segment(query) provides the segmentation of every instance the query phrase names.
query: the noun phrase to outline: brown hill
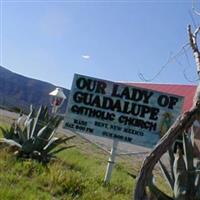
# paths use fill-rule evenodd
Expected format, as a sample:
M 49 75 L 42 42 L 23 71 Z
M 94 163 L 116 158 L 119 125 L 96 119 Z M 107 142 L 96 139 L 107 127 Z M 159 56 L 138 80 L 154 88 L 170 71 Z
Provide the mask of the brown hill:
M 4 108 L 14 108 L 18 107 L 27 110 L 31 104 L 35 107 L 39 107 L 41 105 L 46 105 L 50 107 L 49 97 L 48 93 L 55 89 L 56 86 L 47 82 L 42 81 L 26 77 L 12 72 L 1 66 L 0 67 L 0 106 Z M 63 89 L 63 91 L 68 98 L 69 92 L 69 90 L 65 89 Z M 64 111 L 66 106 L 66 101 L 62 107 L 62 111 Z

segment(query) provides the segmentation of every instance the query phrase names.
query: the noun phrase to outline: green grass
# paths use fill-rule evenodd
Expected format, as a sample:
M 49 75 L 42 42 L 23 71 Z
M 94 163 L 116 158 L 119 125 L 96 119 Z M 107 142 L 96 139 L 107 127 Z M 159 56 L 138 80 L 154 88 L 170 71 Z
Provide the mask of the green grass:
M 50 162 L 47 166 L 45 166 L 33 160 L 26 160 L 18 159 L 7 149 L 0 147 L 0 199 L 5 200 L 19 200 L 23 199 L 30 200 L 53 200 L 51 199 L 60 200 L 74 200 L 78 199 L 83 200 L 105 200 L 109 199 L 118 200 L 125 200 L 131 199 L 134 184 L 134 180 L 127 173 L 126 166 L 123 165 L 123 161 L 119 161 L 113 171 L 111 183 L 107 186 L 103 186 L 103 182 L 105 171 L 107 164 L 108 155 L 102 152 L 93 145 L 85 142 L 78 138 L 76 138 L 71 142 L 76 144 L 76 147 L 67 150 L 59 153 L 58 158 L 54 161 Z
M 133 180 L 124 172 L 119 169 L 115 169 L 113 173 L 113 178 L 110 184 L 106 187 L 103 186 L 102 182 L 106 165 L 106 161 L 101 163 L 97 158 L 88 157 L 77 150 L 73 149 L 66 151 L 61 160 L 52 161 L 47 167 L 32 160 L 20 160 L 6 150 L 1 149 L 0 154 L 0 199 L 25 199 L 29 200 L 36 199 L 64 199 L 68 200 L 75 199 L 89 200 L 118 199 L 131 199 L 133 184 Z
M 128 200 L 132 199 L 133 193 L 133 189 L 135 185 L 135 180 L 126 173 L 128 172 L 137 175 L 141 164 L 141 159 L 139 162 L 137 158 L 126 156 L 122 157 L 117 157 L 117 163 L 113 170 L 111 182 L 107 187 L 103 186 L 103 181 L 107 164 L 107 161 L 109 156 L 92 144 L 86 142 L 77 137 L 69 142 L 77 145 L 73 148 L 69 149 L 59 153 L 57 159 L 51 162 L 46 166 L 43 165 L 33 160 L 26 160 L 18 159 L 7 149 L 0 147 L 0 199 L 5 200 L 41 200 L 102 200 Z M 163 188 L 167 188 L 159 176 L 159 185 Z M 1 126 L 7 127 L 8 125 L 0 123 Z M 0 138 L 2 135 L 0 131 Z

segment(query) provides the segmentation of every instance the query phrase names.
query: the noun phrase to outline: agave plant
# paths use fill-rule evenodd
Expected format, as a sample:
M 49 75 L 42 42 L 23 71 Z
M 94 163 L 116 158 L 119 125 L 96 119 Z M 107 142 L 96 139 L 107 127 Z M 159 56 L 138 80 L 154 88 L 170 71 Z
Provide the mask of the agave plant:
M 170 167 L 167 167 L 160 159 L 159 164 L 162 172 L 173 193 L 173 197 L 168 196 L 168 195 L 163 192 L 154 184 L 152 176 L 150 178 L 148 182 L 148 186 L 151 194 L 158 200 L 200 200 L 200 162 L 198 159 L 194 158 L 193 149 L 193 143 L 191 135 L 184 133 L 183 134 L 182 143 L 183 148 L 178 145 L 177 145 L 175 154 L 171 149 L 168 151 L 170 164 Z
M 21 116 L 18 119 L 18 120 L 11 125 L 10 129 L 0 127 L 4 137 L 0 139 L 0 141 L 16 148 L 19 156 L 37 159 L 42 162 L 48 162 L 55 154 L 68 148 L 73 146 L 63 146 L 59 147 L 57 146 L 71 139 L 75 136 L 67 137 L 55 137 L 56 130 L 60 123 L 62 119 L 58 116 L 50 116 L 48 113 L 48 108 L 41 106 L 36 114 L 35 111 L 31 106 L 29 115 L 25 117 Z

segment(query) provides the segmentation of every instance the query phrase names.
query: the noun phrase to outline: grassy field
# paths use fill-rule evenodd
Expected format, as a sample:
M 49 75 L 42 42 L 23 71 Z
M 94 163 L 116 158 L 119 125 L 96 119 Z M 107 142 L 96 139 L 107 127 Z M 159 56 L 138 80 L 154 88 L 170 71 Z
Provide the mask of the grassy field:
M 103 179 L 107 163 L 108 155 L 102 152 L 93 145 L 85 142 L 79 138 L 76 138 L 70 142 L 76 144 L 76 147 L 67 150 L 60 153 L 57 160 L 53 161 L 46 166 L 43 165 L 31 160 L 20 160 L 10 153 L 8 149 L 1 148 L 0 153 L 0 199 L 4 200 L 11 199 L 19 200 L 24 199 L 28 200 L 59 199 L 73 200 L 77 199 L 84 200 L 105 200 L 109 199 L 118 200 L 122 200 L 131 199 L 134 183 L 134 179 L 130 177 L 126 172 L 132 168 L 128 164 L 124 165 L 125 164 L 123 160 L 119 160 L 113 171 L 111 183 L 107 186 L 103 186 Z
M 104 175 L 105 165 L 97 159 L 91 157 L 89 158 L 78 151 L 73 149 L 65 152 L 63 161 L 52 162 L 46 167 L 31 160 L 18 160 L 6 151 L 1 151 L 0 156 L 0 199 L 25 199 L 29 200 L 42 199 L 64 199 L 68 200 L 75 199 L 93 200 L 114 199 L 131 199 L 133 185 L 133 181 L 119 166 L 114 170 L 112 182 L 107 188 L 102 185 L 102 180 Z
M 94 145 L 89 143 L 78 137 L 69 142 L 76 145 L 75 147 L 59 153 L 58 159 L 49 163 L 47 167 L 32 160 L 23 160 L 17 159 L 8 149 L 0 148 L 0 199 L 5 200 L 19 200 L 23 199 L 28 200 L 77 200 L 128 200 L 132 199 L 134 184 L 135 186 L 135 180 L 127 172 L 137 175 L 142 161 L 133 161 L 130 157 L 126 156 L 117 158 L 117 163 L 114 168 L 111 181 L 107 187 L 103 186 L 103 182 L 105 171 L 107 164 L 108 155 Z M 166 190 L 166 186 L 163 183 L 160 178 L 157 179 L 160 186 Z M 4 122 L 4 124 L 0 123 L 0 126 L 7 126 Z

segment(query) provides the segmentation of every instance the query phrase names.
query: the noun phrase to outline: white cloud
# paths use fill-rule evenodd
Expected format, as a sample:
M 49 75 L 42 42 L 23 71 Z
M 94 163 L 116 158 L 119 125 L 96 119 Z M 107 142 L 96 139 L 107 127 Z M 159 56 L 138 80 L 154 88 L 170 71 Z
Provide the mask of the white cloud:
M 90 59 L 90 56 L 88 55 L 82 55 L 82 58 L 88 60 Z

